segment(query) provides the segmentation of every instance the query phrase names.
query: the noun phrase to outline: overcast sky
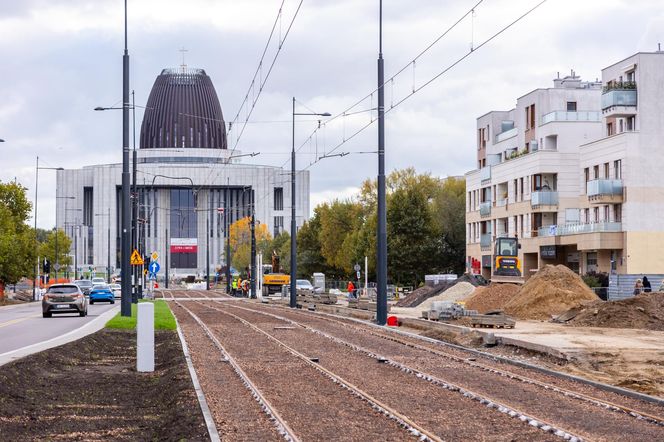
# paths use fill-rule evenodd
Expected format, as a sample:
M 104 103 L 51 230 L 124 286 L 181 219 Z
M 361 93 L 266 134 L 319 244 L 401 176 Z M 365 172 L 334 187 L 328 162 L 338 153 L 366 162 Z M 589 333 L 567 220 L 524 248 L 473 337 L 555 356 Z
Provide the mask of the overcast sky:
M 461 175 L 475 164 L 475 118 L 491 110 L 511 109 L 518 97 L 537 87 L 550 87 L 557 72 L 566 73 L 573 69 L 586 80 L 599 78 L 601 69 L 638 51 L 654 51 L 664 39 L 664 10 L 660 0 L 548 0 L 539 9 L 388 113 L 386 121 L 387 171 L 411 166 L 438 176 Z M 34 195 L 35 159 L 39 154 L 41 165 L 70 168 L 121 160 L 121 112 L 93 112 L 93 107 L 119 105 L 122 97 L 123 1 L 117 0 L 0 0 L 0 139 L 0 181 L 18 179 Z M 338 115 L 375 89 L 378 27 L 378 0 L 304 0 L 237 149 L 262 154 L 247 161 L 278 166 L 287 162 L 291 143 L 291 100 L 292 96 L 312 110 Z M 129 48 L 131 59 L 131 88 L 136 90 L 136 105 L 144 105 L 153 83 L 162 68 L 178 66 L 182 62 L 180 48 L 186 48 L 186 65 L 205 69 L 214 82 L 227 122 L 238 113 L 281 2 L 277 0 L 129 0 Z M 387 109 L 540 1 L 538 0 L 485 0 L 434 48 L 386 86 Z M 384 0 L 384 53 L 387 78 L 411 62 L 416 55 L 480 0 Z M 325 159 L 310 167 L 312 208 L 322 201 L 351 195 L 365 179 L 376 175 L 376 155 L 371 153 Z M 341 143 L 376 116 L 374 111 L 336 118 L 317 132 L 298 154 L 298 167 L 306 166 Z M 39 227 L 54 226 L 55 171 L 40 171 Z M 376 124 L 336 149 L 335 153 L 376 151 Z M 281 21 L 266 57 L 263 78 L 300 0 L 285 0 Z M 296 125 L 296 145 L 302 145 L 318 124 L 305 118 Z M 375 93 L 351 111 L 366 111 L 377 105 Z M 238 130 L 232 130 L 229 141 L 235 146 Z M 139 109 L 137 116 L 139 131 L 142 114 Z

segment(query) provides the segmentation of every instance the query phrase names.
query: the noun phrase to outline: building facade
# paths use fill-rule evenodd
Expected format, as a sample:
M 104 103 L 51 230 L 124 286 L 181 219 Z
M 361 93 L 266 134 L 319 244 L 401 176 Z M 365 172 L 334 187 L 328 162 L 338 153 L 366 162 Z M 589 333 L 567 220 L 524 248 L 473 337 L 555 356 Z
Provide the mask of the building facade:
M 601 83 L 583 82 L 575 74 L 554 80 L 554 88 L 535 90 L 518 99 L 515 109 L 489 113 L 477 118 L 477 169 L 466 174 L 467 192 L 467 268 L 490 278 L 494 240 L 500 236 L 517 236 L 521 245 L 519 255 L 525 280 L 545 264 L 564 264 L 580 274 L 598 272 L 610 274 L 615 298 L 629 293 L 636 278 L 648 273 L 660 283 L 664 268 L 664 258 L 658 252 L 664 245 L 664 224 L 660 220 L 664 207 L 664 178 L 658 170 L 664 151 L 664 52 L 637 54 L 604 69 Z
M 158 252 L 162 273 L 167 261 L 170 275 L 205 274 L 207 255 L 212 269 L 226 265 L 225 243 L 230 224 L 255 212 L 256 223 L 266 224 L 270 233 L 276 237 L 290 225 L 291 190 L 289 171 L 279 167 L 243 164 L 241 151 L 227 149 L 226 129 L 218 99 L 211 81 L 204 71 L 188 69 L 183 71 L 165 70 L 158 76 L 148 100 L 141 130 L 137 161 L 136 191 L 132 193 L 139 221 L 135 232 L 142 253 Z M 122 165 L 118 163 L 87 166 L 80 169 L 68 169 L 57 172 L 57 226 L 65 231 L 74 241 L 71 252 L 73 258 L 84 271 L 91 267 L 97 272 L 105 274 L 109 261 L 113 271 L 120 268 L 121 182 Z M 296 223 L 299 228 L 309 215 L 309 171 L 297 171 L 296 190 Z

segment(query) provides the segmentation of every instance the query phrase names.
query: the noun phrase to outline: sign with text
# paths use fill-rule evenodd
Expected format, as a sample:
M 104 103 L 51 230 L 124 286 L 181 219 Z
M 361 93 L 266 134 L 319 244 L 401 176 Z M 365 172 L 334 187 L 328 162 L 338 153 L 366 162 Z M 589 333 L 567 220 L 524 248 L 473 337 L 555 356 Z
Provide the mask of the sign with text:
M 197 253 L 197 238 L 172 238 L 170 248 L 171 253 Z

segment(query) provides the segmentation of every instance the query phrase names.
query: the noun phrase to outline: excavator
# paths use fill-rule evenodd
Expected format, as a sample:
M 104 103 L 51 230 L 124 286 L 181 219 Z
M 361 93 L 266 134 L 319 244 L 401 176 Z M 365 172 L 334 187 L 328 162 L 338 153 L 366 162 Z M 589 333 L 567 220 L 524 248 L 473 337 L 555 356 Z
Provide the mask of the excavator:
M 523 284 L 522 263 L 518 256 L 518 252 L 521 247 L 517 237 L 497 237 L 495 241 L 491 281 L 496 282 Z
M 269 295 L 280 292 L 282 290 L 282 286 L 290 284 L 290 276 L 281 272 L 280 263 L 280 258 L 275 250 L 273 251 L 272 258 L 272 264 L 263 266 L 263 295 Z

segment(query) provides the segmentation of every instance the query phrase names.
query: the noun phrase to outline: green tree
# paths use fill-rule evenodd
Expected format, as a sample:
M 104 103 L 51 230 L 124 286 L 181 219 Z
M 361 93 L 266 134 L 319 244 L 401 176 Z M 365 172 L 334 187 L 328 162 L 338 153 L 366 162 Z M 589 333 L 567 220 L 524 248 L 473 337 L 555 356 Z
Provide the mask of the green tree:
M 314 215 L 298 230 L 297 239 L 297 248 L 298 274 L 304 277 L 310 277 L 313 273 L 318 272 L 327 273 L 327 265 L 321 251 L 320 239 L 319 238 L 321 227 L 321 218 L 318 206 L 314 211 Z
M 51 264 L 51 273 L 54 274 L 55 270 L 54 266 L 57 262 L 61 266 L 61 270 L 57 272 L 62 275 L 64 272 L 64 268 L 72 264 L 72 259 L 69 253 L 70 252 L 72 240 L 67 236 L 63 230 L 59 229 L 57 231 L 57 260 L 56 257 L 56 231 L 50 231 L 47 235 L 46 239 L 39 247 L 39 255 L 41 262 L 45 258 L 49 260 Z
M 16 182 L 4 183 L 0 182 L 0 297 L 3 297 L 4 285 L 16 283 L 23 277 L 32 275 L 35 261 L 35 232 L 26 223 L 30 213 L 31 205 L 26 196 L 26 189 Z
M 243 272 L 245 268 L 249 267 L 251 263 L 251 232 L 250 217 L 245 217 L 231 224 L 230 229 L 230 240 L 232 264 L 238 271 Z M 255 228 L 255 234 L 257 247 L 257 251 L 260 250 L 259 246 L 270 241 L 271 237 L 266 224 L 256 223 Z
M 449 177 L 443 180 L 442 185 L 434 200 L 434 211 L 438 229 L 442 236 L 443 243 L 438 265 L 440 271 L 451 272 L 459 274 L 465 270 L 465 215 L 466 193 L 465 180 L 461 178 Z

